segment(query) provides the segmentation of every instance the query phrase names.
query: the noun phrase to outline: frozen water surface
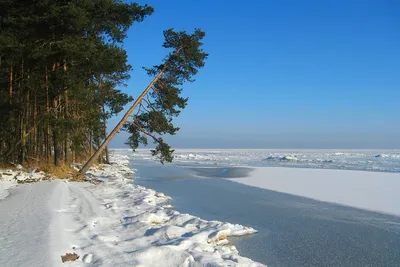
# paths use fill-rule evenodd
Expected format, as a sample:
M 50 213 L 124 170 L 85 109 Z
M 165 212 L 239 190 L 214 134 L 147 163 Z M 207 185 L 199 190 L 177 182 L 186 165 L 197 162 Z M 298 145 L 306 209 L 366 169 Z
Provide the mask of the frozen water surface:
M 172 203 L 177 210 L 199 216 L 208 220 L 218 220 L 250 226 L 259 231 L 257 234 L 246 237 L 231 239 L 242 255 L 272 266 L 400 266 L 400 217 L 338 205 L 236 183 L 222 178 L 236 178 L 247 175 L 251 169 L 244 166 L 274 166 L 318 168 L 334 168 L 391 172 L 399 172 L 398 151 L 312 151 L 226 150 L 222 151 L 202 150 L 178 151 L 175 163 L 162 166 L 150 160 L 148 152 L 143 150 L 132 156 L 132 166 L 137 169 L 136 176 L 136 183 L 164 193 L 172 197 Z
M 400 150 L 351 150 L 347 149 L 323 150 L 294 150 L 282 149 L 278 150 L 268 149 L 204 149 L 176 149 L 174 162 L 195 164 L 218 165 L 227 165 L 254 166 L 258 167 L 263 166 L 294 167 L 332 169 L 361 170 L 391 172 L 400 172 Z M 132 154 L 134 159 L 152 159 L 149 150 L 141 149 Z

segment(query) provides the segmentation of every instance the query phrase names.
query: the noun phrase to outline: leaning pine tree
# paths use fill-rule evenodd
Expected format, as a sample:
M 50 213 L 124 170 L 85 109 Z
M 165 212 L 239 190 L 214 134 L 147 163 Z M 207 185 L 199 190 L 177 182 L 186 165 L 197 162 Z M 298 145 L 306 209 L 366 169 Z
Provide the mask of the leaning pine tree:
M 204 64 L 208 54 L 202 51 L 202 40 L 206 34 L 197 28 L 192 35 L 183 31 L 178 32 L 171 29 L 164 31 L 165 40 L 163 47 L 173 50 L 167 56 L 162 64 L 146 69 L 148 75 L 154 78 L 129 109 L 121 120 L 107 137 L 97 150 L 79 172 L 83 175 L 102 153 L 108 144 L 119 131 L 123 129 L 129 132 L 130 136 L 127 143 L 134 151 L 141 144 L 147 145 L 149 136 L 157 146 L 152 151 L 153 156 L 157 157 L 161 163 L 172 161 L 174 151 L 160 136 L 164 134 L 174 135 L 179 129 L 173 125 L 172 119 L 180 114 L 181 110 L 185 108 L 188 99 L 181 96 L 182 90 L 181 86 L 186 82 L 194 82 L 193 77 Z M 136 110 L 135 114 L 132 113 Z

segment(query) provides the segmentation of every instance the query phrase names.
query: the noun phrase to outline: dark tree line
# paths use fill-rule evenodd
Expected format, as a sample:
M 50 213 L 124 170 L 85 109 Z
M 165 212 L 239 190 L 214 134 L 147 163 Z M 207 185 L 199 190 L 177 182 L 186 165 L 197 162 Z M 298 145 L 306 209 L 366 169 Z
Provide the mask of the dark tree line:
M 135 3 L 125 3 L 119 0 L 57 0 L 16 1 L 12 0 L 2 0 L 0 4 L 0 162 L 7 162 L 46 161 L 58 165 L 62 162 L 67 162 L 83 160 L 99 149 L 106 138 L 106 120 L 121 111 L 125 105 L 134 99 L 117 89 L 128 79 L 131 67 L 127 62 L 127 54 L 121 45 L 125 38 L 127 30 L 133 23 L 140 22 L 154 11 L 152 7 Z M 180 96 L 182 84 L 186 81 L 190 81 L 198 68 L 202 67 L 207 56 L 200 48 L 204 33 L 198 30 L 193 35 L 169 30 L 165 32 L 166 39 L 164 47 L 174 50 L 162 64 L 147 70 L 150 75 L 154 75 L 168 65 L 158 81 L 151 88 L 152 92 L 146 98 L 145 103 L 140 102 L 134 120 L 124 127 L 133 135 L 128 142 L 134 149 L 141 142 L 147 144 L 145 136 L 151 136 L 158 145 L 154 153 L 160 154 L 162 160 L 172 160 L 172 150 L 156 134 L 174 134 L 178 129 L 172 126 L 172 117 L 178 115 L 181 109 L 185 107 L 187 100 Z

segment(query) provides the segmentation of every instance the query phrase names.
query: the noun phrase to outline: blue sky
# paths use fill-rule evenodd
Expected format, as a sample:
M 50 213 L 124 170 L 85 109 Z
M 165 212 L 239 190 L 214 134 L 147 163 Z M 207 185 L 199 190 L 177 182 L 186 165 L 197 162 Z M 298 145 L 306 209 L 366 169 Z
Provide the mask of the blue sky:
M 184 94 L 189 97 L 189 104 L 176 121 L 181 130 L 175 137 L 167 138 L 174 147 L 233 148 L 400 148 L 400 2 L 395 0 L 315 0 L 189 1 L 178 0 L 174 1 L 152 0 L 138 2 L 154 6 L 155 13 L 129 30 L 129 36 L 124 45 L 128 52 L 130 64 L 134 67 L 127 87 L 122 89 L 134 97 L 140 93 L 150 80 L 141 68 L 159 63 L 167 52 L 161 47 L 163 39 L 162 30 L 170 28 L 190 31 L 194 28 L 200 28 L 206 32 L 204 50 L 210 54 L 205 66 L 196 77 L 196 82 L 185 86 Z M 120 133 L 112 143 L 112 147 L 122 147 L 126 135 Z M 121 116 L 110 120 L 109 127 L 113 126 Z

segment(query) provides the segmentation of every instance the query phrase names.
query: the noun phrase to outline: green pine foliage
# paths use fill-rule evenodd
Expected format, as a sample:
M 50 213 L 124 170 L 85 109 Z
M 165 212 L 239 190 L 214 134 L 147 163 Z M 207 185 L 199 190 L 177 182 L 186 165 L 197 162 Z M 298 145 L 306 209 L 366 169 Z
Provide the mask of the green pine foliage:
M 20 0 L 2 0 L 0 4 L 0 163 L 24 163 L 28 161 L 48 162 L 57 165 L 63 162 L 80 161 L 90 156 L 99 148 L 99 155 L 112 137 L 106 138 L 106 122 L 112 116 L 122 111 L 124 106 L 134 99 L 118 89 L 130 78 L 131 67 L 127 62 L 127 54 L 121 45 L 125 39 L 130 26 L 140 22 L 153 13 L 153 7 L 117 0 L 82 0 L 78 1 L 66 0 L 55 1 L 47 0 L 28 1 Z M 183 85 L 188 82 L 193 82 L 197 71 L 204 66 L 207 55 L 202 49 L 202 43 L 205 33 L 198 29 L 191 34 L 182 31 L 164 30 L 165 41 L 162 46 L 170 52 L 161 64 L 145 69 L 150 77 L 155 78 L 151 90 L 140 103 L 130 122 L 125 121 L 124 129 L 131 134 L 127 142 L 134 150 L 141 144 L 147 145 L 149 137 L 157 146 L 151 151 L 162 163 L 173 161 L 173 150 L 161 137 L 166 134 L 173 135 L 180 129 L 173 125 L 173 121 L 187 105 L 188 99 L 182 96 Z
M 127 63 L 127 54 L 120 44 L 124 41 L 128 28 L 134 23 L 140 22 L 154 11 L 152 7 L 135 3 L 130 4 L 116 0 L 51 1 L 47 0 L 29 1 L 6 0 L 0 2 L 0 162 L 48 161 L 57 164 L 86 157 L 94 150 L 105 137 L 106 120 L 121 110 L 132 98 L 117 89 L 128 79 L 131 68 Z
M 178 116 L 187 103 L 188 99 L 181 96 L 182 90 L 182 86 L 187 82 L 192 82 L 199 69 L 203 67 L 208 54 L 203 51 L 202 46 L 202 40 L 206 34 L 197 28 L 192 35 L 183 31 L 177 32 L 172 29 L 164 31 L 165 40 L 163 47 L 172 50 L 161 65 L 154 66 L 146 69 L 149 76 L 155 77 L 160 73 L 162 73 L 161 77 L 154 83 L 152 90 L 141 103 L 137 112 L 133 117 L 132 123 L 125 126 L 125 129 L 131 134 L 127 142 L 132 149 L 136 149 L 140 144 L 148 145 L 147 137 L 152 138 L 156 146 L 152 151 L 153 156 L 157 157 L 161 163 L 173 161 L 173 149 L 160 137 L 155 136 L 165 134 L 174 135 L 180 129 L 172 124 L 173 118 Z

